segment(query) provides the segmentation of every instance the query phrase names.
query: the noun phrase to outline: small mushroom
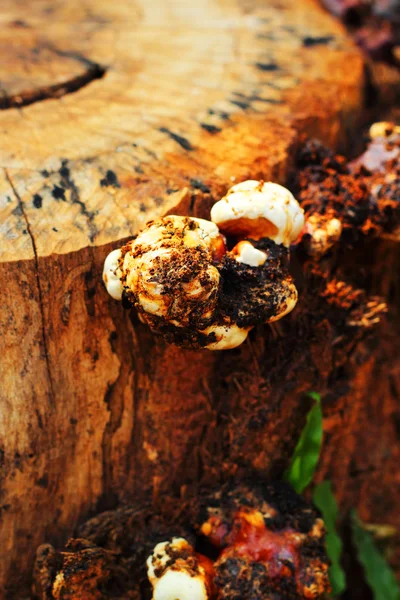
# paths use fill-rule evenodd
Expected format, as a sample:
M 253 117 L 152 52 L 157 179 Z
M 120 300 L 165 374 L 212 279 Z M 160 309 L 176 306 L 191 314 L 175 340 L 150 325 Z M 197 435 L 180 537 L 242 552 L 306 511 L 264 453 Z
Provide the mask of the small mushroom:
M 362 155 L 348 163 L 343 156 L 337 155 L 314 140 L 307 141 L 298 154 L 296 176 L 293 185 L 300 202 L 305 211 L 306 221 L 302 234 L 301 242 L 307 253 L 318 258 L 338 240 L 350 247 L 363 237 L 383 236 L 398 239 L 398 229 L 400 216 L 399 189 L 400 142 L 400 127 L 390 123 L 375 123 L 370 130 L 371 139 Z
M 292 281 L 281 281 L 281 288 L 277 294 L 277 305 L 275 310 L 275 314 L 271 315 L 266 321 L 266 323 L 271 323 L 281 319 L 292 311 L 295 307 L 297 303 L 298 298 L 298 294 L 297 289 Z
M 371 140 L 364 152 L 350 164 L 352 170 L 362 167 L 371 174 L 384 173 L 395 171 L 394 161 L 399 161 L 400 155 L 399 141 L 400 139 L 400 127 L 390 122 L 376 122 L 370 127 L 369 134 Z
M 304 222 L 303 210 L 289 190 L 275 183 L 251 180 L 247 180 L 232 187 L 224 197 L 211 208 L 211 220 L 218 225 L 219 229 L 225 234 L 240 238 L 251 238 L 255 239 L 268 238 L 278 244 L 282 244 L 287 247 L 296 240 L 302 229 Z
M 251 242 L 247 240 L 243 240 L 238 243 L 232 250 L 231 252 L 237 262 L 251 266 L 255 267 L 262 266 L 266 262 L 267 258 L 267 254 L 262 251 L 257 249 Z
M 335 217 L 330 218 L 325 215 L 314 213 L 307 218 L 304 229 L 304 244 L 307 251 L 310 256 L 323 256 L 335 243 L 339 241 L 343 227 L 341 221 Z
M 228 320 L 228 323 L 222 324 L 214 323 L 200 333 L 209 336 L 215 336 L 215 341 L 209 342 L 205 347 L 210 350 L 223 350 L 235 348 L 243 343 L 252 327 L 247 327 L 243 328 Z
M 121 280 L 121 276 L 122 274 L 120 269 L 121 249 L 115 249 L 107 257 L 104 264 L 103 273 L 103 281 L 110 296 L 116 300 L 121 300 L 122 298 L 123 288 Z
M 147 560 L 148 577 L 153 589 L 153 600 L 209 600 L 213 595 L 213 582 L 214 570 L 211 560 L 195 552 L 192 546 L 183 538 L 173 538 L 172 540 L 160 543 L 156 545 L 151 556 Z
M 369 130 L 369 136 L 372 141 L 378 138 L 389 138 L 393 135 L 397 135 L 400 134 L 400 126 L 395 125 L 393 122 L 377 122 L 372 124 Z

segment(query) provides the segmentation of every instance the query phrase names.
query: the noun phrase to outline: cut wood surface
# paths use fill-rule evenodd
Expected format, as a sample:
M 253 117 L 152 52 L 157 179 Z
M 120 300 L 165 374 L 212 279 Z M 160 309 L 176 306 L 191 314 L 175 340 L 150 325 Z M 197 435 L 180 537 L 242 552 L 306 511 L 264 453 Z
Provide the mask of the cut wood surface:
M 335 148 L 358 134 L 365 90 L 363 61 L 340 25 L 312 0 L 200 0 L 196 2 L 153 0 L 37 0 L 30 2 L 2 0 L 0 12 L 1 81 L 0 114 L 0 282 L 1 309 L 0 467 L 0 598 L 19 598 L 28 588 L 35 550 L 43 541 L 61 544 L 85 517 L 122 502 L 143 503 L 169 493 L 194 493 L 197 485 L 255 468 L 269 476 L 281 473 L 293 449 L 308 407 L 300 398 L 304 390 L 331 387 L 332 413 L 326 424 L 329 442 L 321 469 L 338 483 L 339 501 L 348 506 L 360 504 L 362 516 L 371 520 L 394 519 L 394 507 L 381 512 L 380 503 L 400 451 L 392 423 L 376 433 L 392 410 L 400 373 L 378 381 L 384 402 L 369 396 L 371 382 L 376 382 L 377 361 L 366 349 L 361 368 L 352 362 L 360 380 L 356 393 L 346 377 L 341 388 L 331 345 L 334 333 L 322 319 L 314 332 L 311 322 L 297 317 L 313 294 L 308 288 L 278 337 L 270 328 L 259 329 L 242 348 L 224 353 L 185 351 L 156 341 L 143 325 L 130 323 L 129 315 L 105 293 L 101 280 L 102 263 L 109 250 L 136 232 L 150 218 L 168 213 L 208 216 L 210 207 L 234 181 L 257 177 L 285 183 L 301 133 L 313 134 Z M 371 436 L 387 435 L 385 445 L 367 459 L 364 453 L 366 414 L 374 423 Z M 396 265 L 392 244 L 386 284 Z M 371 269 L 380 270 L 382 256 L 371 255 Z

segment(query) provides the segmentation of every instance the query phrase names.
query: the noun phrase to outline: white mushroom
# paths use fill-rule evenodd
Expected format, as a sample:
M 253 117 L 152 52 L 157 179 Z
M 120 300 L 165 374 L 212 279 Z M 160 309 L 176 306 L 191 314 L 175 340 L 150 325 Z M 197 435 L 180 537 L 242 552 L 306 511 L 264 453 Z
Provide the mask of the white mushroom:
M 213 259 L 216 263 L 220 261 L 227 250 L 225 237 L 221 234 L 216 224 L 210 221 L 203 219 L 193 217 L 192 220 L 199 224 L 201 234 L 204 235 L 204 240 L 208 243 L 212 253 Z
M 207 600 L 211 597 L 213 584 L 211 561 L 196 553 L 191 545 L 184 538 L 174 538 L 170 541 L 163 542 L 156 545 L 151 556 L 147 559 L 147 569 L 149 581 L 153 587 L 153 600 Z
M 369 130 L 369 136 L 372 141 L 378 138 L 385 138 L 389 137 L 394 134 L 396 135 L 400 134 L 400 126 L 396 126 L 393 122 L 377 122 L 372 124 Z
M 269 323 L 279 320 L 291 312 L 295 307 L 297 303 L 298 298 L 298 294 L 297 289 L 293 283 L 286 281 L 282 281 L 278 302 L 278 304 L 275 315 L 270 317 L 267 321 Z
M 170 216 L 150 223 L 137 237 L 120 251 L 115 251 L 108 256 L 105 262 L 104 279 L 108 291 L 115 299 L 121 299 L 123 289 L 130 296 L 145 320 L 147 315 L 161 317 L 178 326 L 186 326 L 194 313 L 200 327 L 210 321 L 216 304 L 220 275 L 213 263 L 213 251 L 224 246 L 224 241 L 215 224 L 203 220 L 177 216 Z M 203 307 L 203 311 L 198 308 Z
M 237 262 L 251 266 L 255 267 L 262 266 L 268 258 L 266 253 L 255 248 L 251 242 L 246 240 L 243 240 L 234 247 L 231 252 Z
M 255 239 L 268 238 L 279 244 L 288 246 L 297 239 L 304 225 L 304 211 L 289 190 L 280 185 L 270 182 L 265 183 L 253 180 L 248 180 L 232 187 L 224 197 L 211 208 L 211 219 L 223 233 L 243 238 L 248 237 Z
M 208 600 L 208 595 L 203 581 L 200 576 L 194 577 L 183 571 L 177 571 L 169 570 L 157 583 L 154 588 L 153 596 L 153 600 Z
M 243 343 L 251 329 L 257 324 L 277 320 L 292 310 L 297 300 L 297 291 L 285 266 L 288 250 L 279 244 L 289 245 L 303 221 L 303 214 L 291 194 L 280 186 L 249 181 L 239 184 L 250 193 L 248 217 L 231 220 L 236 224 L 251 223 L 251 238 L 257 238 L 257 228 L 262 228 L 262 236 L 267 237 L 266 229 L 279 245 L 266 241 L 259 245 L 270 248 L 265 251 L 258 249 L 252 240 L 242 240 L 228 253 L 225 237 L 220 234 L 217 224 L 206 220 L 173 215 L 149 222 L 137 236 L 120 250 L 113 251 L 105 260 L 103 278 L 108 292 L 116 299 L 125 299 L 137 309 L 139 319 L 167 341 L 184 347 L 214 350 L 232 349 Z M 263 210 L 272 214 L 270 221 L 259 214 L 266 196 L 269 200 Z M 226 205 L 237 196 L 234 191 L 218 204 Z M 279 188 L 275 195 L 270 190 Z
M 121 251 L 122 250 L 118 249 L 111 252 L 107 257 L 104 264 L 103 273 L 103 280 L 105 285 L 108 292 L 113 298 L 117 300 L 121 300 L 122 296 L 123 288 L 121 281 L 121 273 L 120 269 L 119 264 L 121 257 Z
M 218 226 L 214 223 L 205 219 L 197 218 L 195 217 L 191 217 L 191 220 L 195 222 L 199 225 L 200 229 L 200 234 L 207 242 L 207 243 L 211 245 L 213 240 L 217 239 L 220 235 Z
M 217 341 L 209 343 L 206 347 L 210 350 L 223 350 L 232 349 L 242 344 L 245 340 L 249 332 L 252 328 L 241 328 L 233 323 L 224 325 L 213 324 L 201 332 L 208 335 L 211 334 L 215 334 Z
M 312 256 L 321 256 L 327 252 L 340 238 L 342 231 L 342 224 L 340 220 L 336 218 L 328 218 L 323 215 L 313 214 L 308 217 L 303 231 L 311 236 L 306 241 L 307 252 Z
M 180 325 L 184 325 L 192 307 L 191 301 L 210 301 L 213 306 L 206 306 L 206 312 L 215 305 L 215 294 L 218 289 L 220 276 L 218 270 L 211 263 L 202 266 L 198 271 L 188 274 L 189 267 L 187 257 L 173 246 L 166 248 L 161 247 L 149 250 L 140 255 L 135 255 L 137 248 L 136 243 L 125 256 L 122 269 L 125 274 L 125 285 L 136 297 L 138 303 L 145 313 L 167 318 L 171 316 L 171 320 L 178 321 Z M 180 282 L 175 287 L 172 283 L 173 277 Z

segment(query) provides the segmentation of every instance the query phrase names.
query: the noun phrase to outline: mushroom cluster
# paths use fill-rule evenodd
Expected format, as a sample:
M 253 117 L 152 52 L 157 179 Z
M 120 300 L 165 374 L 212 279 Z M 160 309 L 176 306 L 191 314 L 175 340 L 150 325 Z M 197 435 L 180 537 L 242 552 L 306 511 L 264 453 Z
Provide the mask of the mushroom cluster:
M 212 207 L 210 220 L 179 216 L 169 216 L 148 222 L 144 229 L 121 249 L 111 252 L 104 263 L 103 279 L 109 294 L 126 305 L 135 307 L 140 319 L 169 342 L 185 347 L 215 350 L 233 348 L 241 344 L 254 326 L 278 320 L 291 311 L 297 303 L 297 291 L 288 269 L 290 244 L 296 240 L 303 228 L 304 222 L 303 210 L 290 192 L 279 184 L 254 181 L 246 181 L 232 187 L 225 196 Z
M 157 545 L 147 562 L 149 579 L 153 589 L 153 600 L 251 600 L 255 598 L 262 598 L 271 600 L 323 598 L 330 590 L 327 560 L 324 545 L 325 526 L 316 510 L 295 494 L 286 483 L 266 485 L 260 488 L 241 486 L 231 490 L 221 492 L 208 499 L 208 503 L 199 511 L 197 527 L 199 535 L 208 542 L 205 547 L 213 547 L 214 562 L 200 554 L 181 537 Z
M 397 238 L 400 219 L 399 189 L 400 185 L 400 127 L 388 122 L 379 122 L 372 125 L 369 132 L 370 141 L 365 152 L 349 164 L 344 157 L 335 154 L 316 140 L 308 140 L 298 153 L 296 179 L 293 184 L 298 198 L 305 211 L 306 221 L 302 232 L 300 241 L 307 254 L 313 258 L 321 258 L 340 240 L 348 246 L 352 246 L 361 238 L 368 236 L 391 235 L 396 232 Z
M 248 483 L 225 483 L 216 491 L 203 492 L 194 498 L 175 502 L 164 513 L 165 501 L 156 512 L 153 505 L 144 509 L 137 506 L 126 506 L 97 515 L 77 529 L 78 538 L 70 539 L 64 551 L 59 551 L 49 544 L 44 544 L 38 548 L 34 574 L 33 597 L 38 600 L 190 600 L 285 600 L 323 599 L 329 591 L 328 560 L 324 545 L 324 525 L 317 510 L 285 482 L 262 482 L 252 478 Z

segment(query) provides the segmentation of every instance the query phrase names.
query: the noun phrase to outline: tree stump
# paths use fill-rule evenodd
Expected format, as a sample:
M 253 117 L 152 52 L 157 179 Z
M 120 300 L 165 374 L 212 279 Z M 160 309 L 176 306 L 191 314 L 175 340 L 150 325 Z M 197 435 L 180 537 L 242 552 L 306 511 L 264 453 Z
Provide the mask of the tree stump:
M 185 350 L 165 345 L 109 298 L 100 279 L 104 257 L 153 217 L 173 213 L 207 217 L 211 205 L 236 181 L 250 178 L 286 182 L 302 134 L 315 136 L 333 148 L 344 147 L 358 132 L 365 101 L 364 61 L 339 24 L 312 0 L 179 2 L 43 0 L 26 5 L 22 13 L 16 0 L 6 0 L 2 6 L 1 119 L 1 328 L 2 384 L 0 393 L 1 531 L 0 597 L 17 598 L 28 591 L 35 549 L 43 540 L 61 545 L 85 517 L 122 503 L 148 504 L 163 495 L 195 494 L 198 486 L 255 470 L 269 477 L 279 475 L 290 457 L 309 406 L 301 394 L 310 389 L 326 391 L 326 442 L 319 475 L 332 477 L 343 509 L 357 505 L 364 518 L 400 525 L 392 476 L 400 453 L 396 407 L 400 386 L 400 364 L 394 360 L 394 333 L 384 324 L 378 342 L 348 343 L 346 357 L 336 355 L 334 330 L 323 316 L 314 321 L 309 314 L 313 296 L 312 279 L 304 274 L 299 306 L 280 328 L 260 327 L 241 348 L 221 353 Z M 350 258 L 342 257 L 344 270 L 370 269 L 370 290 L 392 296 L 398 250 L 395 242 L 373 241 Z M 375 443 L 367 454 L 364 446 L 371 437 Z

